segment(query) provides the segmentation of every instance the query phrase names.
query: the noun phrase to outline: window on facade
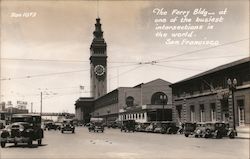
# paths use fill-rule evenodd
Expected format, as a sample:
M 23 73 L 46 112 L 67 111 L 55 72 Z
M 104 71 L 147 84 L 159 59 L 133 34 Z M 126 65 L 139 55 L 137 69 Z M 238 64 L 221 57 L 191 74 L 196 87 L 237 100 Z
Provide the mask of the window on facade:
M 151 104 L 154 105 L 162 105 L 163 103 L 163 102 L 160 98 L 161 94 L 162 95 L 168 96 L 163 92 L 157 92 L 153 94 L 151 98 Z
M 216 121 L 216 110 L 215 103 L 211 103 L 210 106 L 210 116 L 211 114 L 210 118 L 211 116 L 211 121 Z
M 130 107 L 134 106 L 134 98 L 131 96 L 130 96 L 126 98 L 126 104 L 129 108 Z
M 178 105 L 176 106 L 177 116 L 180 121 L 181 119 L 181 115 L 182 105 Z
M 200 104 L 200 122 L 204 122 L 205 120 L 204 108 L 204 104 Z
M 242 99 L 238 100 L 237 101 L 238 112 L 239 114 L 238 113 L 239 119 L 239 123 L 240 125 L 244 125 L 245 123 L 245 113 L 244 104 L 244 100 Z
M 191 105 L 190 108 L 190 121 L 193 122 L 195 121 L 195 110 L 194 105 Z

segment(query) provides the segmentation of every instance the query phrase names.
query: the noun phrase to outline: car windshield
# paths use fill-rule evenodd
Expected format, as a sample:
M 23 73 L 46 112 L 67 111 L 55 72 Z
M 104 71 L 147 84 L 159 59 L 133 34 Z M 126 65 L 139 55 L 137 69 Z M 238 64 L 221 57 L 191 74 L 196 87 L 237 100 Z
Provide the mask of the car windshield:
M 19 116 L 15 117 L 12 117 L 12 121 L 13 123 L 16 122 L 21 122 L 36 123 L 41 123 L 41 117 L 39 116 Z

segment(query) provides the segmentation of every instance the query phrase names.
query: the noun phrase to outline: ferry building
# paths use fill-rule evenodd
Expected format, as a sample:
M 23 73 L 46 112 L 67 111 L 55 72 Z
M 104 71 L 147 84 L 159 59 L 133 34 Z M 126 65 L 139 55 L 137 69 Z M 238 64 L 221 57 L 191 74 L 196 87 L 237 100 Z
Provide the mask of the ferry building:
M 107 49 L 107 45 L 103 37 L 103 32 L 101 27 L 100 18 L 96 19 L 95 29 L 93 33 L 94 37 L 90 47 L 90 67 L 91 97 L 81 97 L 77 100 L 75 104 L 76 118 L 81 121 L 85 122 L 89 122 L 90 117 L 101 117 L 106 119 L 106 121 L 115 121 L 120 120 L 133 119 L 139 122 L 155 121 L 168 120 L 172 120 L 172 90 L 170 86 L 171 84 L 170 82 L 160 79 L 156 79 L 152 81 L 146 83 L 142 83 L 135 86 L 129 87 L 120 87 L 112 91 L 107 93 Z

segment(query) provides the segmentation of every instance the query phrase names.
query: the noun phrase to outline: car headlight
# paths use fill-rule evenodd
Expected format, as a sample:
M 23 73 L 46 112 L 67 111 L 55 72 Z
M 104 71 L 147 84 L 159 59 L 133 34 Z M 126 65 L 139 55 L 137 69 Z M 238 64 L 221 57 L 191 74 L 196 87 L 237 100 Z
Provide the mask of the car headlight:
M 24 128 L 20 128 L 19 131 L 22 131 L 20 132 L 24 131 Z

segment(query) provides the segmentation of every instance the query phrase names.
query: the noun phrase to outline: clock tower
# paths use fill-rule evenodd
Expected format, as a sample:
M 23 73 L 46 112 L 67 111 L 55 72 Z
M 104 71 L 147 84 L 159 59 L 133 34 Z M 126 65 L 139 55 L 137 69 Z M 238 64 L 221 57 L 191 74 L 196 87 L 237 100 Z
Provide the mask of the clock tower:
M 96 99 L 101 96 L 106 94 L 107 92 L 107 52 L 106 54 L 107 45 L 103 37 L 103 32 L 101 28 L 100 18 L 98 18 L 97 17 L 95 26 L 95 30 L 93 33 L 94 37 L 92 43 L 90 47 L 90 74 L 91 92 L 91 96 L 95 98 L 93 99 Z

